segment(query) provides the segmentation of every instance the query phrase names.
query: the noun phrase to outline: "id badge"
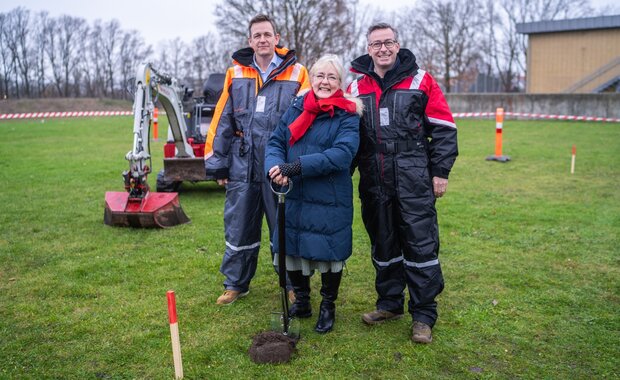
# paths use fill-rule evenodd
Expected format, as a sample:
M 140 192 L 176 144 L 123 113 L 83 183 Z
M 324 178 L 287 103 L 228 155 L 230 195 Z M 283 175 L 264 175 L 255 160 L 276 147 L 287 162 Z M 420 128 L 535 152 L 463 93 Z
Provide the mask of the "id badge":
M 389 112 L 388 108 L 380 108 L 380 125 L 383 126 L 389 126 Z
M 256 111 L 258 113 L 263 113 L 265 110 L 266 97 L 264 96 L 257 96 Z

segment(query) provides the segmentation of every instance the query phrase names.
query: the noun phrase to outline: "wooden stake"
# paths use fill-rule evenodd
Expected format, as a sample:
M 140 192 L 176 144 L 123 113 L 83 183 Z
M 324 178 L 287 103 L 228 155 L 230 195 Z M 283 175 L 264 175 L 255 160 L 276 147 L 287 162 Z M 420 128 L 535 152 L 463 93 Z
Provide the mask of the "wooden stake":
M 174 291 L 171 290 L 167 292 L 168 308 L 170 327 L 172 346 L 175 375 L 175 379 L 183 379 L 183 372 L 181 352 L 179 334 L 177 318 L 176 307 L 175 295 Z
M 574 174 L 575 169 L 576 151 L 576 147 L 577 146 L 573 145 L 572 150 L 571 167 L 570 171 L 572 175 L 573 174 Z

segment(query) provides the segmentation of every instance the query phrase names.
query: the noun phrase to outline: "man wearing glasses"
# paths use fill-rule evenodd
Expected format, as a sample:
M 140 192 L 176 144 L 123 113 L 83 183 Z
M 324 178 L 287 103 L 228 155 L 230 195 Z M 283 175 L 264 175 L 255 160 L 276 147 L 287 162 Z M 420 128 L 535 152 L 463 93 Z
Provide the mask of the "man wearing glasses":
M 249 22 L 248 47 L 233 53 L 233 66 L 227 70 L 222 94 L 217 104 L 206 139 L 205 150 L 205 166 L 207 176 L 226 188 L 224 216 L 226 247 L 220 270 L 225 277 L 223 294 L 217 299 L 216 304 L 227 305 L 248 294 L 250 282 L 255 274 L 260 246 L 263 215 L 266 215 L 270 236 L 275 226 L 276 210 L 276 201 L 264 174 L 265 145 L 282 115 L 298 92 L 310 87 L 307 69 L 297 62 L 295 52 L 279 45 L 280 38 L 274 22 L 267 15 L 258 15 Z M 291 289 L 289 299 L 293 294 Z
M 450 110 L 441 90 L 431 75 L 419 68 L 411 51 L 399 47 L 397 30 L 388 24 L 379 23 L 371 26 L 367 32 L 368 54 L 353 60 L 351 71 L 361 75 L 349 85 L 348 91 L 363 100 L 365 111 L 360 124 L 360 145 L 356 160 L 360 174 L 359 190 L 362 208 L 362 217 L 371 242 L 373 264 L 376 271 L 375 287 L 378 294 L 375 310 L 362 316 L 363 323 L 373 325 L 401 318 L 404 314 L 404 290 L 407 285 L 409 295 L 408 310 L 413 319 L 412 340 L 417 343 L 431 343 L 432 329 L 437 319 L 437 297 L 443 289 L 444 282 L 438 257 L 439 237 L 435 200 L 445 194 L 448 182 L 448 176 L 458 153 L 456 127 Z

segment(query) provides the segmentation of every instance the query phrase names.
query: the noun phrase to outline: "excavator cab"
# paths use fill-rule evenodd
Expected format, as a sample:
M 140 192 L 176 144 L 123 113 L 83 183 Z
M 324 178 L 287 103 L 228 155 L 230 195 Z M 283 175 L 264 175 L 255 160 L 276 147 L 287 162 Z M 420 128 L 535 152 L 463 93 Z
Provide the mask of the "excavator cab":
M 186 90 L 183 97 L 183 104 L 186 127 L 185 136 L 194 153 L 194 157 L 180 157 L 173 140 L 170 136 L 164 147 L 164 164 L 157 176 L 156 188 L 158 192 L 176 192 L 183 181 L 197 182 L 210 180 L 206 177 L 204 166 L 204 156 L 205 138 L 209 125 L 214 114 L 217 102 L 223 90 L 225 74 L 221 73 L 212 73 L 203 84 L 202 96 L 193 97 L 193 90 Z

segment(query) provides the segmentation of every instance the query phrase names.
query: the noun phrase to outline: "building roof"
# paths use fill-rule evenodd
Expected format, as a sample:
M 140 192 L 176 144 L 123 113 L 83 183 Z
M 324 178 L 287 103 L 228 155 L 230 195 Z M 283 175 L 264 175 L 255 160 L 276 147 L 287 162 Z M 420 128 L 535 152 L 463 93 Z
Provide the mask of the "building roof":
M 518 33 L 525 34 L 533 34 L 570 31 L 585 30 L 601 29 L 620 28 L 620 15 L 613 15 L 611 16 L 604 16 L 584 18 L 557 20 L 540 21 L 536 22 L 520 23 L 516 24 L 516 29 Z

